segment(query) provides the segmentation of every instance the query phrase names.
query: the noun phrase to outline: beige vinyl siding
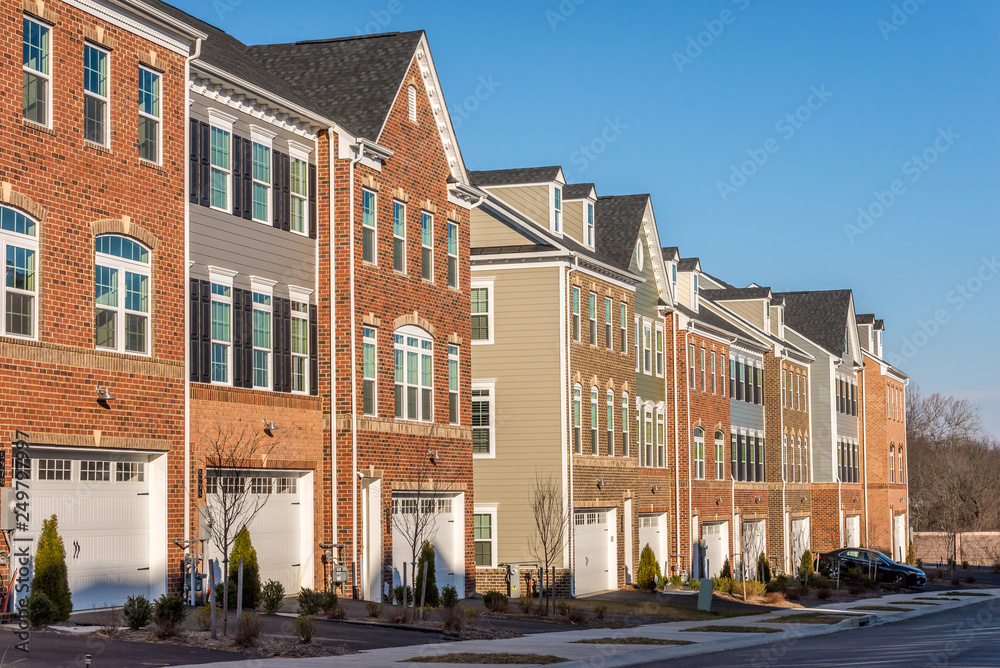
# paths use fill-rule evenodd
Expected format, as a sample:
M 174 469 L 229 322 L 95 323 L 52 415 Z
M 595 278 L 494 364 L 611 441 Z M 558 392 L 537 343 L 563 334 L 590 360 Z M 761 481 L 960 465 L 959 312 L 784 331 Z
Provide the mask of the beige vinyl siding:
M 686 307 L 693 309 L 691 301 L 691 276 L 690 272 L 684 272 L 678 271 L 676 287 L 677 294 L 675 295 L 675 299 Z
M 728 309 L 748 322 L 762 330 L 764 329 L 762 302 L 764 300 L 737 300 L 721 302 Z
M 640 397 L 644 401 L 648 400 L 658 402 L 665 399 L 665 378 L 655 376 L 655 324 L 663 321 L 658 314 L 659 294 L 657 288 L 655 275 L 644 233 L 640 233 L 644 257 L 643 270 L 639 271 L 634 255 L 631 264 L 631 270 L 643 277 L 646 281 L 636 286 L 635 307 L 636 315 L 647 318 L 653 322 L 653 374 L 647 375 L 643 372 L 636 373 L 636 391 L 630 399 L 633 403 L 636 397 Z M 634 349 L 634 324 L 629 322 L 628 329 L 630 349 L 633 354 L 642 355 L 642 348 Z M 665 360 L 670 358 L 669 350 L 672 343 L 671 333 L 664 325 L 664 350 Z
M 483 266 L 473 271 L 472 278 L 492 277 L 494 288 L 494 345 L 472 345 L 472 380 L 495 379 L 495 458 L 474 458 L 474 476 L 476 503 L 497 503 L 497 562 L 534 562 L 527 550 L 528 539 L 534 530 L 534 521 L 529 505 L 529 491 L 536 473 L 559 480 L 561 475 L 561 424 L 559 346 L 559 267 L 494 270 Z
M 515 246 L 532 244 L 532 241 L 486 213 L 477 208 L 472 210 L 470 216 L 471 248 L 481 248 L 499 246 Z
M 770 333 L 775 336 L 778 336 L 780 327 L 781 317 L 780 313 L 781 309 L 778 307 L 770 306 L 771 316 L 770 320 L 771 326 Z
M 550 189 L 548 185 L 532 185 L 528 186 L 492 187 L 485 188 L 490 192 L 547 230 L 550 226 Z
M 584 210 L 587 200 L 581 200 L 567 201 L 563 200 L 564 234 L 569 236 L 581 244 L 585 244 L 584 233 L 583 229 L 584 223 Z

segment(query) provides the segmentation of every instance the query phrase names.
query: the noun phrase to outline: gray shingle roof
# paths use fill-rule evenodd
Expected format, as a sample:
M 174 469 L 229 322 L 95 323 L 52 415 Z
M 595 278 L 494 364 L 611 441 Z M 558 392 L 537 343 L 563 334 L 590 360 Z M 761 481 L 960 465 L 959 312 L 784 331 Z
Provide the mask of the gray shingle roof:
M 676 258 L 680 259 L 679 258 L 679 251 L 678 247 L 662 247 L 661 250 L 661 255 L 665 261 L 672 261 Z
M 857 323 L 861 325 L 874 325 L 875 321 L 875 314 L 857 314 L 856 319 Z
M 616 266 L 628 270 L 637 242 L 643 219 L 649 200 L 649 194 L 598 197 L 595 209 L 596 250 L 612 260 Z
M 365 138 L 377 141 L 424 31 L 409 31 L 281 44 L 254 45 L 247 48 L 247 53 L 262 65 L 299 90 L 347 128 Z
M 580 184 L 568 184 L 563 187 L 563 200 L 573 200 L 584 199 L 590 196 L 591 192 L 596 192 L 595 187 L 593 183 L 584 183 Z
M 561 166 L 546 166 L 542 167 L 522 168 L 476 171 L 469 171 L 470 182 L 474 185 L 481 186 L 544 183 L 554 181 L 561 170 Z
M 832 290 L 824 291 L 775 293 L 786 300 L 785 323 L 836 356 L 842 355 L 845 330 L 848 325 L 849 306 L 852 294 L 850 290 Z
M 520 253 L 531 253 L 555 250 L 554 246 L 547 244 L 524 244 L 520 245 L 493 246 L 485 247 L 473 247 L 469 250 L 471 255 L 517 254 Z
M 697 258 L 681 258 L 678 262 L 678 271 L 694 271 L 698 269 L 699 259 Z
M 699 308 L 699 312 L 695 312 L 682 304 L 678 302 L 674 306 L 681 313 L 694 320 L 714 329 L 725 332 L 730 335 L 739 337 L 743 339 L 752 341 L 756 344 L 750 333 L 742 329 L 728 320 L 711 311 L 706 308 Z
M 746 288 L 710 289 L 704 288 L 700 289 L 700 293 L 708 298 L 717 301 L 752 299 L 767 299 L 771 294 L 770 288 L 764 287 L 757 287 L 751 288 Z
M 159 0 L 148 0 L 148 4 L 181 21 L 207 34 L 208 38 L 203 40 L 201 54 L 198 60 L 266 90 L 322 118 L 330 118 L 330 114 L 283 78 L 269 70 L 250 56 L 244 44 L 224 31 Z

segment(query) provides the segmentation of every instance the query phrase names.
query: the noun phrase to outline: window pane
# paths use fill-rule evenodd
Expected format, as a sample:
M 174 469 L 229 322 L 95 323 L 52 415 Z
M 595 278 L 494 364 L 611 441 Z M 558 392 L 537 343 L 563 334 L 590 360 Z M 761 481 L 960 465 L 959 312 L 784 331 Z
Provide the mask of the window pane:
M 102 96 L 107 96 L 106 83 L 107 79 L 106 60 L 106 54 L 102 51 L 86 43 L 84 56 L 85 64 L 85 70 L 84 74 L 85 82 L 85 91 Z
M 256 348 L 270 349 L 272 347 L 271 340 L 271 320 L 270 313 L 260 310 L 253 310 L 253 346 Z
M 49 28 L 33 21 L 23 18 L 23 65 L 29 68 L 44 74 L 49 74 Z
M 290 162 L 290 188 L 292 193 L 304 197 L 308 196 L 307 164 L 305 161 L 292 158 Z
M 47 124 L 47 92 L 48 82 L 39 76 L 25 72 L 23 76 L 23 115 L 25 119 L 43 125 Z
M 106 103 L 102 100 L 89 96 L 85 96 L 84 101 L 84 107 L 85 115 L 84 119 L 85 139 L 89 141 L 103 145 L 105 142 L 105 124 L 104 120 Z
M 302 392 L 306 391 L 306 368 L 307 358 L 303 357 L 292 357 L 292 390 L 298 392 Z
M 142 353 L 146 352 L 146 329 L 148 317 L 142 315 L 126 314 L 126 335 L 125 346 L 127 351 L 132 352 L 138 352 Z
M 212 343 L 212 359 L 211 363 L 212 369 L 212 381 L 223 383 L 228 382 L 228 345 Z
M 292 348 L 292 353 L 298 355 L 308 355 L 308 321 L 303 318 L 292 318 L 291 322 Z
M 262 350 L 254 350 L 253 354 L 254 364 L 254 386 L 259 387 L 269 387 L 268 376 L 268 364 L 269 352 Z
M 11 288 L 33 292 L 35 288 L 35 251 L 21 248 L 8 244 L 6 255 L 6 285 Z
M 212 339 L 219 341 L 230 342 L 230 311 L 231 305 L 214 301 L 212 303 Z
M 252 217 L 257 220 L 268 221 L 269 188 L 259 183 L 253 183 L 253 206 Z M 296 204 L 299 200 L 293 200 L 292 205 L 292 216 L 294 221 L 296 214 Z
M 126 282 L 126 300 L 125 307 L 129 310 L 144 312 L 148 312 L 148 277 L 143 275 L 130 272 L 126 272 L 125 276 Z
M 100 348 L 105 348 L 116 349 L 117 347 L 115 332 L 116 312 L 98 308 L 95 311 L 95 345 Z

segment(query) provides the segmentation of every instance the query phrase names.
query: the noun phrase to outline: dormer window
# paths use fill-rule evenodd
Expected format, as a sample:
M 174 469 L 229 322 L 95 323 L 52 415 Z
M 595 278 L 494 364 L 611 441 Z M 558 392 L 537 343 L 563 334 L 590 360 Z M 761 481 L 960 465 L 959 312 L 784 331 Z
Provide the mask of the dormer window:
M 553 223 L 553 232 L 561 234 L 562 230 L 562 189 L 558 186 L 554 188 L 554 200 Z
M 698 282 L 699 277 L 696 273 L 692 273 L 692 308 L 697 308 L 699 287 Z
M 594 205 L 589 202 L 585 202 L 585 243 L 590 248 L 594 248 L 595 243 L 594 234 Z
M 881 332 L 875 329 L 874 336 L 874 354 L 881 358 Z
M 844 338 L 843 343 L 843 354 L 847 354 L 849 349 L 848 332 L 845 330 Z
M 766 302 L 764 302 L 765 329 L 769 333 L 771 329 L 771 310 L 769 304 Z

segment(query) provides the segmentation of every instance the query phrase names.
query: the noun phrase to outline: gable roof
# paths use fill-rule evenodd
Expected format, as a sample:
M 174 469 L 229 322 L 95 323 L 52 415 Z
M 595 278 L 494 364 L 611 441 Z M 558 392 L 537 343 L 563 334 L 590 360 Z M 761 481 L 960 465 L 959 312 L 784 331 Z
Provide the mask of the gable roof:
M 514 185 L 544 183 L 556 181 L 562 170 L 560 166 L 546 166 L 540 167 L 477 171 L 469 171 L 470 183 L 479 186 Z
M 650 198 L 648 194 L 609 196 L 598 197 L 595 209 L 596 250 L 612 259 L 620 267 L 627 270 L 636 247 L 645 212 Z
M 699 258 L 681 258 L 678 262 L 678 271 L 700 271 L 700 263 Z
M 423 31 L 410 31 L 297 42 L 288 44 L 270 44 L 250 46 L 246 50 L 250 56 L 313 100 L 346 127 L 367 139 L 377 140 L 423 35 Z
M 716 301 L 739 300 L 762 299 L 767 299 L 771 297 L 771 292 L 770 288 L 764 287 L 750 287 L 746 288 L 735 288 L 717 289 L 701 288 L 699 292 L 708 298 Z
M 856 320 L 859 325 L 874 325 L 875 321 L 875 314 L 856 314 Z
M 208 36 L 202 43 L 201 54 L 195 62 L 204 64 L 212 68 L 239 78 L 285 100 L 322 119 L 331 119 L 331 115 L 283 78 L 253 59 L 249 53 L 246 45 L 222 30 L 160 0 L 146 0 L 147 4 L 203 32 Z
M 585 199 L 596 193 L 596 189 L 594 183 L 582 183 L 580 184 L 568 184 L 563 187 L 563 200 L 576 200 Z
M 831 290 L 825 291 L 790 292 L 774 294 L 786 300 L 785 324 L 815 342 L 830 353 L 838 357 L 842 356 L 845 331 L 848 325 L 852 295 L 851 290 Z

